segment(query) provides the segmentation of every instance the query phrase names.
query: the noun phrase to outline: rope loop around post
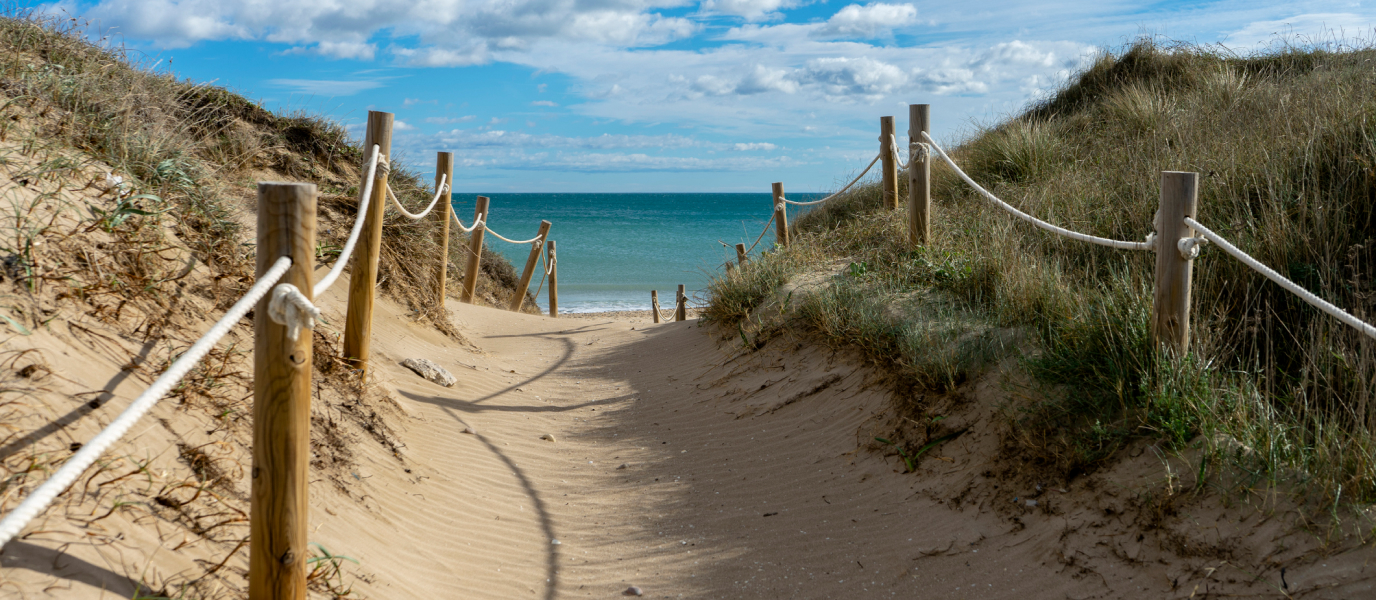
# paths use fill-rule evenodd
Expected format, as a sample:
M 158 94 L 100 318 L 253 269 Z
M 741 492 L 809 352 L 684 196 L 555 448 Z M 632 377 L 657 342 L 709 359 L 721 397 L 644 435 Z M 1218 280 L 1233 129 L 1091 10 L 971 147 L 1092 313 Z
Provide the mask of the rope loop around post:
M 293 341 L 297 341 L 302 328 L 314 330 L 316 320 L 321 320 L 321 312 L 295 285 L 283 283 L 276 286 L 272 289 L 268 308 L 268 314 L 272 321 L 288 327 L 288 337 Z

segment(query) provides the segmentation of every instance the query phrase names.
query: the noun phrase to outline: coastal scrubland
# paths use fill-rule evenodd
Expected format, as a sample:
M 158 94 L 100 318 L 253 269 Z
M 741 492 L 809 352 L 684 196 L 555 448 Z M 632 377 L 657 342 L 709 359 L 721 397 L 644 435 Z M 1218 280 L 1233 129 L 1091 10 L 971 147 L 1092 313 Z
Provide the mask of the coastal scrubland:
M 1120 461 L 1128 449 L 1148 443 L 1189 459 L 1188 487 L 1198 493 L 1257 494 L 1283 489 L 1317 512 L 1345 519 L 1376 500 L 1376 342 L 1319 312 L 1217 249 L 1206 248 L 1193 266 L 1193 350 L 1182 359 L 1159 353 L 1150 340 L 1154 254 L 1109 249 L 1055 236 L 1015 219 L 974 192 L 937 158 L 932 159 L 932 241 L 917 248 L 907 242 L 906 209 L 882 209 L 879 186 L 873 182 L 793 220 L 791 248 L 777 248 L 714 280 L 705 316 L 751 347 L 795 329 L 834 347 L 856 349 L 889 374 L 901 408 L 913 419 L 899 452 L 916 452 L 934 398 L 960 393 L 993 369 L 1004 372 L 1005 454 L 1042 476 L 1067 482 Z M 1376 313 L 1376 49 L 1335 45 L 1279 47 L 1253 55 L 1238 55 L 1225 49 L 1145 39 L 1101 56 L 1057 91 L 1005 120 L 974 128 L 943 143 L 974 180 L 1026 212 L 1070 229 L 1121 240 L 1141 240 L 1153 230 L 1160 171 L 1200 172 L 1199 220 L 1277 271 L 1371 323 Z M 795 281 L 820 275 L 826 282 L 800 295 Z M 900 198 L 906 198 L 906 177 L 900 177 Z

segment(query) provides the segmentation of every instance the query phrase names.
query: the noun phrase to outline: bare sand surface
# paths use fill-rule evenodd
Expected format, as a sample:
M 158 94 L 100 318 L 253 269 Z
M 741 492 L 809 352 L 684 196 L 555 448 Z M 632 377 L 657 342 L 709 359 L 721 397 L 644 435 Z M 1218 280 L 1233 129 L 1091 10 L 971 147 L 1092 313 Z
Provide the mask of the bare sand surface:
M 475 347 L 462 346 L 410 318 L 395 303 L 379 302 L 373 341 L 376 387 L 397 401 L 392 449 L 360 437 L 351 444 L 354 461 L 342 476 L 311 481 L 311 540 L 359 562 L 342 564 L 353 598 L 612 598 L 633 586 L 652 598 L 1009 598 L 1373 597 L 1373 552 L 1305 530 L 1282 502 L 1159 495 L 1173 462 L 1144 446 L 1112 470 L 1077 479 L 1067 490 L 1046 486 L 999 456 L 1008 387 L 995 375 L 931 404 L 961 436 L 932 450 L 910 475 L 873 437 L 893 431 L 892 392 L 882 377 L 845 355 L 785 336 L 749 353 L 696 320 L 647 325 L 648 315 L 568 315 L 554 319 L 450 302 L 453 319 Z M 118 509 L 92 523 L 110 505 L 109 497 L 48 518 L 0 556 L 0 594 L 7 598 L 131 598 L 130 583 L 225 559 L 234 539 L 210 544 L 162 533 L 174 519 Z M 163 429 L 194 436 L 200 424 L 165 405 L 114 455 L 159 456 L 174 442 Z M 451 389 L 421 379 L 397 363 L 412 357 L 433 359 L 459 377 Z M 342 297 L 334 292 L 321 300 L 330 323 L 342 323 Z M 230 555 L 225 569 L 244 569 L 245 551 Z M 110 541 L 84 543 L 96 528 Z

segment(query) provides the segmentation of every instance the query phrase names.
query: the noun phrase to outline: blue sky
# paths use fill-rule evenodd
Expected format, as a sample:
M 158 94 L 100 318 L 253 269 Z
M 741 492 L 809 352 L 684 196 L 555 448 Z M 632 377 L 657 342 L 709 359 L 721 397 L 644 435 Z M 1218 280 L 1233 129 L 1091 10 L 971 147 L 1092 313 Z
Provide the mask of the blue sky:
M 394 112 L 398 121 L 393 151 L 418 170 L 432 171 L 435 151 L 456 152 L 455 190 L 469 192 L 736 192 L 767 192 L 771 181 L 783 181 L 789 191 L 829 191 L 877 152 L 878 117 L 895 114 L 904 133 L 908 103 L 931 103 L 934 134 L 951 142 L 1044 96 L 1099 53 L 1144 35 L 1226 46 L 1246 54 L 1284 39 L 1301 43 L 1369 39 L 1376 10 L 1358 2 L 1162 2 L 1021 0 L 851 3 L 843 0 L 353 0 L 76 0 L 32 5 L 88 20 L 93 34 L 107 35 L 147 54 L 147 64 L 189 79 L 225 86 L 280 110 L 323 112 L 360 132 L 368 110 Z

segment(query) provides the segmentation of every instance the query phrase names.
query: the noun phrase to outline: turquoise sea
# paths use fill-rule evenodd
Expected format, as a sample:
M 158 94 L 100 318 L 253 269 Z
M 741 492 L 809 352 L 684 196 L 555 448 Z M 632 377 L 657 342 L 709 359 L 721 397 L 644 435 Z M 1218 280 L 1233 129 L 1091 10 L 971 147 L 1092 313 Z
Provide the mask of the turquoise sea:
M 482 194 L 490 197 L 490 227 L 509 238 L 520 240 L 535 237 L 540 219 L 551 221 L 550 238 L 558 243 L 560 312 L 589 312 L 649 309 L 651 289 L 660 291 L 661 307 L 671 307 L 678 284 L 685 284 L 692 302 L 703 298 L 702 292 L 712 274 L 720 273 L 725 262 L 735 260 L 735 251 L 718 242 L 752 244 L 771 215 L 771 196 L 767 193 L 733 194 L 567 193 Z M 514 245 L 487 236 L 486 243 L 510 259 L 519 271 L 524 265 L 531 247 Z M 476 192 L 453 195 L 456 212 L 465 223 L 472 223 Z M 773 247 L 773 227 L 754 253 Z M 539 306 L 547 307 L 547 291 L 539 293 Z M 794 199 L 803 200 L 821 196 L 794 194 Z M 531 293 L 539 286 L 539 274 L 531 282 Z

